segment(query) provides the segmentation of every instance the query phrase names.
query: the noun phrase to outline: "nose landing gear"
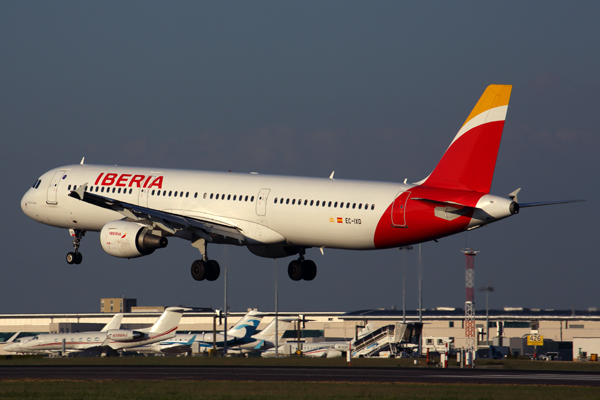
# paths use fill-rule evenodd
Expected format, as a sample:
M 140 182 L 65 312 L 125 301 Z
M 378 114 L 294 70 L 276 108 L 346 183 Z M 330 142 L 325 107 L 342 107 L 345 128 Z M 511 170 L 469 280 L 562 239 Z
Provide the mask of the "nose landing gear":
M 85 235 L 85 231 L 81 230 L 76 230 L 70 229 L 69 231 L 74 238 L 72 242 L 74 248 L 74 252 L 69 252 L 66 257 L 67 264 L 80 264 L 82 261 L 82 254 L 78 252 L 80 245 L 81 240 Z

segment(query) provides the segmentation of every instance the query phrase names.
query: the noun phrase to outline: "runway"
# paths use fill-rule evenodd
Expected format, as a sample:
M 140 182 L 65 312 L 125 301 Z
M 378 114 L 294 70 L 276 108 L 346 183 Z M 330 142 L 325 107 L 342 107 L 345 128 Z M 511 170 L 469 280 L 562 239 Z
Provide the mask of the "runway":
M 186 380 L 209 381 L 268 381 L 283 382 L 287 381 L 306 382 L 328 381 L 334 382 L 408 383 L 477 384 L 555 385 L 584 386 L 600 386 L 600 373 L 563 371 L 524 371 L 468 369 L 390 368 L 357 368 L 353 367 L 339 368 L 283 367 L 225 367 L 203 366 L 0 366 L 0 379 L 50 379 L 73 380 Z

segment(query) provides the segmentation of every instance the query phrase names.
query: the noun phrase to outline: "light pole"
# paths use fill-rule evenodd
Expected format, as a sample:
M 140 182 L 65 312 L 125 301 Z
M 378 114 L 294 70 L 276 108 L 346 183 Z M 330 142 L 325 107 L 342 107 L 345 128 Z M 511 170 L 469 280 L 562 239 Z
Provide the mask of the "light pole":
M 414 247 L 410 246 L 404 246 L 406 247 L 401 247 L 398 249 L 402 250 L 402 263 L 403 285 L 403 295 L 402 299 L 403 309 L 403 323 L 407 322 L 406 321 L 406 280 L 407 258 L 407 250 L 410 250 Z
M 490 346 L 489 345 L 489 292 L 493 292 L 494 288 L 490 286 L 490 282 L 488 282 L 488 285 L 479 289 L 479 291 L 485 291 L 486 293 L 486 345 Z

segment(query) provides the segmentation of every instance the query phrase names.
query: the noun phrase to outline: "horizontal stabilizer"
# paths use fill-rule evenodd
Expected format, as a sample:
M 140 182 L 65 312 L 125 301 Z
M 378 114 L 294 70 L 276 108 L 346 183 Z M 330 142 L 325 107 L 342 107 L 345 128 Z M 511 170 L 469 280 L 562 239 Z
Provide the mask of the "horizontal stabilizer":
M 532 207 L 543 206 L 570 203 L 587 201 L 584 199 L 576 199 L 572 200 L 566 200 L 556 201 L 542 202 L 520 203 L 519 202 L 519 207 L 521 208 Z

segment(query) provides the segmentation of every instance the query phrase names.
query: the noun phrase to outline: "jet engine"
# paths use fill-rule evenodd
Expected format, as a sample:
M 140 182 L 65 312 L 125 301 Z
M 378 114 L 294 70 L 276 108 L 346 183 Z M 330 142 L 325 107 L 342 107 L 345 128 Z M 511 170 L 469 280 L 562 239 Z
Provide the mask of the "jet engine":
M 106 337 L 110 340 L 120 342 L 127 342 L 136 340 L 144 338 L 145 334 L 143 332 L 128 330 L 118 329 L 113 330 L 109 330 Z
M 157 249 L 167 247 L 168 241 L 166 237 L 155 235 L 150 232 L 152 232 L 150 227 L 141 223 L 120 220 L 107 223 L 102 229 L 100 233 L 100 239 L 103 250 L 112 256 L 124 258 L 133 258 L 151 254 Z
M 326 354 L 326 358 L 335 358 L 342 357 L 342 352 L 338 350 L 337 350 L 329 349 Z
M 291 246 L 259 246 L 247 245 L 250 252 L 258 256 L 268 258 L 281 258 L 291 256 L 299 253 L 298 248 Z

